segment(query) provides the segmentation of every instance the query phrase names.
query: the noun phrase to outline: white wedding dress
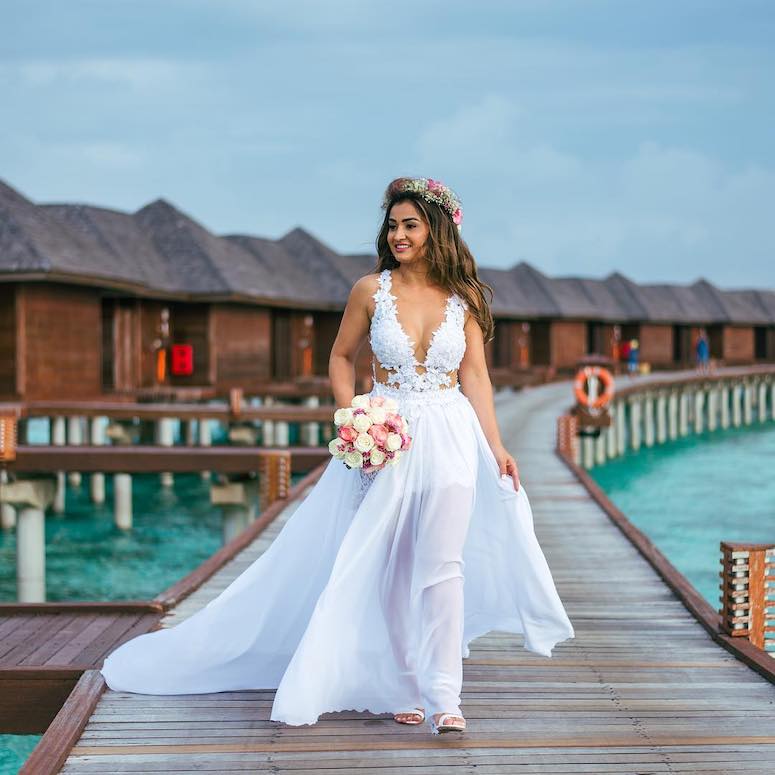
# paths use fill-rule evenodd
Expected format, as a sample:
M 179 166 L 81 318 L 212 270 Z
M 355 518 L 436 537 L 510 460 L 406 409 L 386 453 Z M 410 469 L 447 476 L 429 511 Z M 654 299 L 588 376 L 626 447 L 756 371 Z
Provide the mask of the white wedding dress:
M 458 385 L 450 387 L 449 373 L 457 370 L 466 348 L 463 326 L 466 302 L 454 293 L 448 298 L 444 320 L 432 336 L 424 364 L 417 362 L 413 345 L 399 322 L 389 269 L 382 271 L 370 333 L 371 348 L 382 367 L 394 373 L 395 387 L 375 381 L 372 394 L 394 397 L 408 422 L 413 444 L 398 463 L 368 476 L 333 459 L 266 552 L 213 601 L 178 626 L 144 634 L 122 645 L 107 658 L 101 671 L 111 689 L 148 694 L 180 694 L 277 688 L 269 719 L 294 725 L 315 723 L 321 713 L 346 709 L 387 714 L 424 706 L 428 720 L 437 712 L 460 713 L 462 662 L 471 640 L 492 630 L 524 634 L 524 648 L 549 658 L 555 644 L 575 636 L 534 533 L 532 512 L 523 486 L 517 492 L 510 477 L 501 476 L 474 409 Z

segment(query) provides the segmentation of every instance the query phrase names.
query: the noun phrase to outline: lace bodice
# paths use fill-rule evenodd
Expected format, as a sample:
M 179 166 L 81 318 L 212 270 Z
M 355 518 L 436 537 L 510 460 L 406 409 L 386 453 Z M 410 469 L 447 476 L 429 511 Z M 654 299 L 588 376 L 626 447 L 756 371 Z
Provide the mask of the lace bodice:
M 376 360 L 383 369 L 392 373 L 386 383 L 407 391 L 437 390 L 452 383 L 448 372 L 454 372 L 458 369 L 466 348 L 464 329 L 466 301 L 454 293 L 448 297 L 442 322 L 432 334 L 424 362 L 418 361 L 415 355 L 415 342 L 409 339 L 399 320 L 395 303 L 396 297 L 391 293 L 392 273 L 388 268 L 379 274 L 378 289 L 373 296 L 376 302 L 374 314 L 371 321 L 369 341 Z M 376 382 L 376 370 L 372 362 L 373 375 Z M 417 367 L 425 368 L 424 372 L 418 372 Z

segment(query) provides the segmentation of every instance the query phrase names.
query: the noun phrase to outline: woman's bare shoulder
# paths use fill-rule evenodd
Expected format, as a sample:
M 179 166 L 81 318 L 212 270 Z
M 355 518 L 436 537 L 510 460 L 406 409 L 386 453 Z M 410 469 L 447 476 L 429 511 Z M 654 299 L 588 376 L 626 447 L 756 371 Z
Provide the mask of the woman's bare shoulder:
M 351 297 L 360 299 L 365 301 L 377 291 L 378 287 L 379 273 L 370 273 L 359 278 L 353 285 L 351 291 Z

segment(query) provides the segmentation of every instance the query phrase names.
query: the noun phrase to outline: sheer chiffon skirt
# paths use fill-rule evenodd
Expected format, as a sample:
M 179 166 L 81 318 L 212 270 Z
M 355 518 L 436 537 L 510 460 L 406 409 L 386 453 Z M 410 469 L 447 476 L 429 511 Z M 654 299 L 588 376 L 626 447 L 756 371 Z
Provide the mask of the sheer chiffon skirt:
M 524 486 L 515 491 L 511 478 L 502 478 L 472 406 L 458 387 L 425 392 L 401 391 L 376 383 L 371 394 L 394 397 L 409 421 L 413 444 L 398 463 L 368 477 L 333 459 L 266 552 L 213 601 L 176 627 L 139 636 L 117 648 L 106 660 L 101 672 L 111 689 L 148 694 L 177 694 L 276 688 L 270 719 L 295 725 L 312 724 L 324 711 L 352 710 L 392 713 L 422 705 L 427 713 L 459 712 L 463 660 L 473 639 L 493 629 L 524 634 L 524 648 L 548 657 L 557 643 L 575 636 L 534 533 L 532 513 Z

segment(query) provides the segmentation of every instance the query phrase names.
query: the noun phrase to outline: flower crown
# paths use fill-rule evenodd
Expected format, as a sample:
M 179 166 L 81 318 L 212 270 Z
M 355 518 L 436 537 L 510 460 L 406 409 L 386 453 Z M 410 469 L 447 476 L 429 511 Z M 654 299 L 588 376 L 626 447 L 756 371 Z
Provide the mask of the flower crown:
M 387 187 L 382 205 L 383 209 L 387 209 L 390 203 L 397 195 L 407 193 L 415 194 L 430 202 L 435 203 L 448 213 L 456 227 L 461 231 L 463 215 L 460 199 L 453 190 L 439 181 L 429 178 L 400 177 L 393 180 Z

